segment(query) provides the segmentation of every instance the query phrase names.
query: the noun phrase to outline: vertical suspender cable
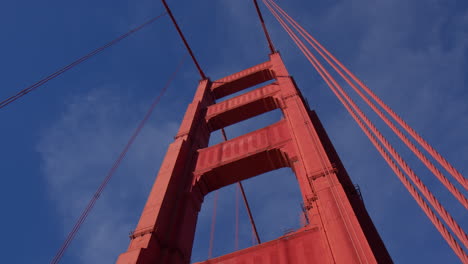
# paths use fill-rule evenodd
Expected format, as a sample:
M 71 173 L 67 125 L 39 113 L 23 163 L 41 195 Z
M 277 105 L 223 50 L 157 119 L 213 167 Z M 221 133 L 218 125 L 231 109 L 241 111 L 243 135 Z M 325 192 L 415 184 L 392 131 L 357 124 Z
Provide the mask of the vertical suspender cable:
M 401 172 L 379 143 L 376 141 L 374 136 L 356 115 L 354 112 L 336 89 L 340 87 L 308 50 L 305 46 L 274 11 L 265 0 L 263 0 L 272 13 L 278 20 L 312 64 L 345 107 L 368 137 L 377 149 L 397 175 L 413 197 L 417 202 L 452 248 L 462 261 L 466 262 L 467 258 L 466 254 L 457 242 L 448 231 L 438 218 L 432 211 L 423 199 L 408 180 Z M 386 140 L 382 142 L 385 144 Z M 401 166 L 404 168 L 408 166 Z M 379 134 L 377 134 L 378 138 Z

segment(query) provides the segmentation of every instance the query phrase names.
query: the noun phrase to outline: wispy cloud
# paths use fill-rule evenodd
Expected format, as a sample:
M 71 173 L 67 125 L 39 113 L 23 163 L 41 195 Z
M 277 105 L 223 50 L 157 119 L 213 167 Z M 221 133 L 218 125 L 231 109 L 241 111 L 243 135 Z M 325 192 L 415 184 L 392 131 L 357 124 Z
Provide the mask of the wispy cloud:
M 56 201 L 59 213 L 63 218 L 63 235 L 69 232 L 76 219 L 87 203 L 127 141 L 139 120 L 138 111 L 127 111 L 141 107 L 129 98 L 111 93 L 111 87 L 97 89 L 85 95 L 72 98 L 65 111 L 57 122 L 43 131 L 37 148 L 42 158 L 42 170 L 52 199 Z M 166 146 L 175 132 L 177 126 L 169 121 L 164 124 L 151 122 L 144 129 L 98 202 L 83 228 L 77 235 L 77 240 L 71 246 L 72 257 L 81 263 L 109 263 L 115 260 L 118 254 L 124 251 L 129 242 L 125 237 L 134 227 L 143 206 L 143 203 L 150 188 Z

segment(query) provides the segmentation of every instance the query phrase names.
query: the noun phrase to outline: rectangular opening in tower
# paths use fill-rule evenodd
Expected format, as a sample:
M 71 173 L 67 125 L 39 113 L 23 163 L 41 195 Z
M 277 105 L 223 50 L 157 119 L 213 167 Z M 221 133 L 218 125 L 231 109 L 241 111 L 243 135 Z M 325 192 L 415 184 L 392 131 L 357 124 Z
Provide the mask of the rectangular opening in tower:
M 283 114 L 280 109 L 276 109 L 265 113 L 231 125 L 224 128 L 228 139 L 232 139 L 237 137 L 271 125 L 283 119 Z M 220 130 L 216 130 L 211 133 L 209 141 L 209 147 L 220 143 L 224 141 Z
M 265 86 L 273 83 L 277 80 L 274 79 L 273 79 L 262 82 L 258 84 L 244 89 L 228 95 L 218 99 L 215 101 L 218 103 L 226 101 L 235 97 L 252 91 L 263 86 Z
M 282 168 L 277 170 L 262 174 L 247 180 L 243 181 L 245 191 L 253 216 L 262 243 L 270 241 L 301 228 L 305 222 L 302 216 L 302 199 L 298 184 L 293 172 L 290 168 Z M 212 257 L 216 257 L 257 245 L 256 240 L 253 235 L 252 227 L 240 192 L 236 194 L 237 183 L 218 189 L 214 234 L 212 243 Z M 192 255 L 192 263 L 208 260 L 214 208 L 215 191 L 206 196 L 199 215 Z M 238 207 L 238 237 L 236 241 L 236 207 Z

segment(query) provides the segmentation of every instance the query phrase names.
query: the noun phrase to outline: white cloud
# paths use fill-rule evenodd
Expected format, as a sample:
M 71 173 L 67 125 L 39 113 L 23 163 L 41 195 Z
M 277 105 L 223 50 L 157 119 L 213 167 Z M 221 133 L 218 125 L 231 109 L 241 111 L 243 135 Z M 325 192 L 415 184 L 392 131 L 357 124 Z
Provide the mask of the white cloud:
M 75 97 L 71 99 L 60 119 L 50 127 L 44 130 L 37 147 L 42 159 L 42 168 L 51 199 L 55 200 L 59 213 L 63 218 L 63 235 L 67 234 L 110 168 L 124 146 L 143 114 L 128 110 L 140 108 L 131 99 L 112 94 L 110 87 L 93 90 L 90 94 Z M 176 124 L 169 122 L 162 123 L 149 122 L 135 142 L 124 161 L 98 201 L 94 209 L 71 245 L 68 262 L 74 259 L 81 263 L 110 263 L 115 260 L 119 253 L 123 252 L 128 244 L 127 234 L 134 228 L 156 173 L 165 148 L 175 132 Z M 149 106 L 148 102 L 143 102 L 142 105 Z M 154 115 L 160 114 L 157 108 Z

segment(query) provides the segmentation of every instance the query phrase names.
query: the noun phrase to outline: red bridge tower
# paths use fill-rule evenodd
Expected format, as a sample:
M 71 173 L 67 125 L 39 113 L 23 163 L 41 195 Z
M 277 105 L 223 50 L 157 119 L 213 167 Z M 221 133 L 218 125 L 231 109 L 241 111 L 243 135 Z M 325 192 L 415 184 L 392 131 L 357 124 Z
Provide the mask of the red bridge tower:
M 191 254 L 198 214 L 204 199 L 208 193 L 234 183 L 283 167 L 290 167 L 295 174 L 299 184 L 309 223 L 295 232 L 271 241 L 209 260 L 203 263 L 243 264 L 330 263 L 393 263 L 365 208 L 360 196 L 350 179 L 315 112 L 311 111 L 284 65 L 279 53 L 272 53 L 268 61 L 213 82 L 208 79 L 200 81 L 194 98 L 188 108 L 174 141 L 169 147 L 136 229 L 132 234 L 129 249 L 116 260 L 118 264 L 148 263 L 183 264 L 190 263 Z M 272 125 L 207 148 L 211 132 L 278 108 L 283 112 L 282 120 Z M 219 103 L 215 100 L 274 79 L 272 83 Z

